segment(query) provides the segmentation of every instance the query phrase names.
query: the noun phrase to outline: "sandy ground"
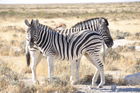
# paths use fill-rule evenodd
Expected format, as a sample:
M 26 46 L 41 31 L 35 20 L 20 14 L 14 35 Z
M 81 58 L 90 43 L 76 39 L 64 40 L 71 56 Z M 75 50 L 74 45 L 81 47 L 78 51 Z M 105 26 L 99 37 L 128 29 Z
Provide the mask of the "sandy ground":
M 140 40 L 131 40 L 121 39 L 117 39 L 119 40 L 114 40 L 114 43 L 113 48 L 115 48 L 119 46 L 125 46 L 125 45 L 129 46 L 129 44 L 140 43 Z M 140 51 L 138 47 L 138 50 L 136 51 Z
M 105 87 L 98 89 L 100 88 L 91 88 L 91 86 L 87 85 L 78 85 L 74 86 L 77 87 L 79 91 L 79 93 L 140 93 L 140 86 L 118 86 L 114 85 L 108 86 L 103 86 Z

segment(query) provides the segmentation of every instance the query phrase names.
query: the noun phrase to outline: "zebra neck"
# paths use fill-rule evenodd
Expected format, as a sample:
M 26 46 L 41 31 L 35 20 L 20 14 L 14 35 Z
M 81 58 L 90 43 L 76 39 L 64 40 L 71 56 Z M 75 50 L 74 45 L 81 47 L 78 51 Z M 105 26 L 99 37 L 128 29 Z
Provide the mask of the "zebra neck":
M 51 42 L 53 38 L 53 33 L 55 32 L 51 30 L 53 29 L 49 29 L 49 27 L 42 25 L 37 29 L 39 29 L 38 33 L 37 37 L 38 36 L 36 43 L 39 48 L 43 51 L 48 50 L 48 47 L 52 46 L 51 45 L 50 41 Z
M 106 34 L 105 36 L 104 31 L 100 30 L 99 29 L 99 34 L 100 34 L 104 42 L 105 42 L 106 38 Z

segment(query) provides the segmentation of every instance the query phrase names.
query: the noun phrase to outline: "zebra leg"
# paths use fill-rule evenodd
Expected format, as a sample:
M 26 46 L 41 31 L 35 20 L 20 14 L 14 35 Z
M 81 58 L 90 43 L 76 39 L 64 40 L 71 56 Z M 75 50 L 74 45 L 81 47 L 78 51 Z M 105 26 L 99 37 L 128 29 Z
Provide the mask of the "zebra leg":
M 92 79 L 92 85 L 95 85 L 99 74 L 100 74 L 101 80 L 100 85 L 99 83 L 98 88 L 101 88 L 105 83 L 105 78 L 104 74 L 103 65 L 101 62 L 99 55 L 94 56 L 96 55 L 86 55 L 87 59 L 94 65 L 95 65 L 95 66 L 97 69 L 95 74 Z
M 74 85 L 79 79 L 79 71 L 80 63 L 80 59 L 75 60 L 71 61 L 71 75 L 70 80 L 72 85 Z
M 105 81 L 104 70 L 102 68 L 100 72 L 101 81 L 99 85 L 98 84 L 98 88 L 102 88 L 105 83 Z
M 99 71 L 96 67 L 96 69 L 95 73 L 92 79 L 92 85 L 94 86 L 98 85 L 96 83 L 99 75 Z M 95 64 L 91 58 L 90 59 L 89 55 L 85 54 L 87 55 L 85 55 L 88 60 L 94 65 L 95 65 Z
M 76 73 L 75 77 L 78 82 L 79 78 L 79 71 L 80 63 L 80 59 L 79 59 L 77 60 L 76 61 L 76 65 L 75 70 L 76 68 L 75 75 Z
M 54 74 L 54 58 L 51 56 L 47 56 L 48 68 L 48 78 L 51 80 Z
M 96 84 L 99 74 L 99 70 L 97 68 L 96 71 L 92 79 L 92 85 L 94 86 L 98 85 Z
M 105 59 L 106 51 L 105 42 L 103 42 L 103 63 L 105 63 Z
M 38 51 L 30 51 L 31 58 L 32 62 L 30 66 L 31 66 L 32 76 L 32 80 L 34 84 L 39 84 L 39 81 L 37 80 L 36 73 L 36 68 L 42 57 L 41 53 Z

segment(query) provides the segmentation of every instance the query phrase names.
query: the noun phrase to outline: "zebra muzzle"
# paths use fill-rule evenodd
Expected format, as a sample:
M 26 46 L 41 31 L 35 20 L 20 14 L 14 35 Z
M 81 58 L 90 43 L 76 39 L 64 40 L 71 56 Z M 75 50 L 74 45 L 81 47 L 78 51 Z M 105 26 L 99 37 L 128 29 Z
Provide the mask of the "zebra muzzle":
M 114 43 L 113 44 L 113 39 L 108 39 L 105 41 L 105 45 L 106 44 L 108 48 L 112 47 Z

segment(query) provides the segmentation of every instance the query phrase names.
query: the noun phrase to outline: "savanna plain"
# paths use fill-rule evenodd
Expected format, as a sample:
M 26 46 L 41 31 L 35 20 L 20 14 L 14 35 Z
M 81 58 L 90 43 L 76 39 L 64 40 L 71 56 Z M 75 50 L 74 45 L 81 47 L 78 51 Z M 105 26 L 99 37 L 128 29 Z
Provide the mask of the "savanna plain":
M 139 50 L 140 44 L 140 2 L 135 2 L 131 3 L 114 3 L 92 4 L 58 4 L 26 5 L 20 4 L 22 5 L 0 5 L 0 93 L 84 93 L 80 92 L 80 88 L 77 86 L 71 86 L 69 81 L 70 75 L 70 63 L 66 61 L 62 61 L 56 60 L 55 65 L 55 76 L 58 78 L 55 78 L 54 82 L 48 82 L 47 75 L 47 62 L 45 58 L 42 59 L 37 68 L 37 76 L 41 84 L 37 85 L 32 84 L 31 79 L 31 72 L 30 67 L 27 67 L 25 56 L 25 39 L 26 41 L 25 35 L 27 30 L 27 26 L 23 23 L 25 19 L 31 20 L 32 19 L 38 19 L 42 23 L 51 27 L 54 28 L 61 26 L 66 25 L 66 28 L 69 28 L 78 22 L 88 19 L 98 17 L 102 17 L 106 18 L 109 22 L 109 28 L 112 36 L 115 42 L 114 47 L 110 49 L 107 49 L 106 56 L 104 64 L 106 80 L 105 86 L 109 86 L 113 85 L 120 86 L 125 86 L 130 87 L 124 80 L 124 76 L 135 73 L 140 72 L 140 48 Z M 94 66 L 83 56 L 80 64 L 80 80 L 77 85 L 87 85 L 91 84 L 91 80 L 95 70 Z M 140 88 L 139 84 L 134 86 L 130 85 L 136 88 Z M 93 91 L 88 93 L 95 93 Z

